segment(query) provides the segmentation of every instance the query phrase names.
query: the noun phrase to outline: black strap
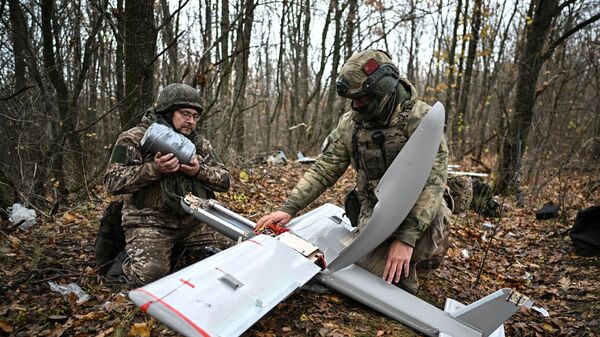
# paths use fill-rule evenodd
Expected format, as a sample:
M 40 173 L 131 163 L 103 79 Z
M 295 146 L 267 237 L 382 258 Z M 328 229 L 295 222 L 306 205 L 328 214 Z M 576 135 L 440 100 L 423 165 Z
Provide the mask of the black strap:
M 356 120 L 355 119 L 355 123 L 353 127 L 352 134 L 352 148 L 354 153 L 354 157 L 356 164 L 356 169 L 359 170 L 360 168 L 359 156 L 358 137 L 358 132 L 359 128 L 362 128 L 362 124 L 360 121 Z

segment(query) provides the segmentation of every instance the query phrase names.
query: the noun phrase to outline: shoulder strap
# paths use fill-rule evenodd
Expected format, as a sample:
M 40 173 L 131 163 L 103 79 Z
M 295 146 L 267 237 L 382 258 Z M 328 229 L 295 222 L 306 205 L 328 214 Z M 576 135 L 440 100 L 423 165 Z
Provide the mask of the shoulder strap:
M 359 128 L 363 127 L 361 122 L 355 119 L 354 124 L 352 130 L 352 148 L 356 165 L 357 170 L 360 166 L 359 161 L 359 156 L 358 151 L 359 153 L 358 142 L 358 134 Z

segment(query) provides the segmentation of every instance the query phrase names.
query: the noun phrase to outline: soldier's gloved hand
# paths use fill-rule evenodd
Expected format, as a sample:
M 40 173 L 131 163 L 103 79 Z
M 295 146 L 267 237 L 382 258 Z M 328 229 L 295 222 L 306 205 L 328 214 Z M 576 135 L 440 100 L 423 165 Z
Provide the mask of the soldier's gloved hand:
M 256 224 L 255 231 L 259 231 L 266 226 L 272 224 L 284 226 L 291 220 L 292 216 L 286 212 L 280 211 L 276 211 L 272 213 L 262 217 Z
M 166 174 L 177 172 L 179 170 L 180 166 L 179 160 L 175 157 L 173 153 L 169 153 L 164 155 L 163 156 L 161 152 L 157 152 L 154 158 L 154 162 L 157 167 L 161 173 Z
M 191 176 L 193 177 L 197 175 L 200 169 L 200 165 L 198 161 L 197 156 L 194 156 L 191 161 L 187 164 L 181 164 L 179 168 L 181 172 L 185 173 L 186 175 Z
M 413 251 L 413 247 L 399 240 L 393 240 L 388 249 L 386 264 L 382 278 L 387 281 L 388 284 L 399 282 L 403 273 L 406 278 L 409 273 L 409 268 L 411 256 Z

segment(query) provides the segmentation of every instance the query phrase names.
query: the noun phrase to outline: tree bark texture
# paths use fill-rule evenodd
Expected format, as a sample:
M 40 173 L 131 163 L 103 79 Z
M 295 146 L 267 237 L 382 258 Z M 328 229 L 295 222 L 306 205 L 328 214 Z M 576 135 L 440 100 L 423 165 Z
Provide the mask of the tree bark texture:
M 125 130 L 136 125 L 145 111 L 152 106 L 154 99 L 154 59 L 156 51 L 156 30 L 154 20 L 154 2 L 150 0 L 125 0 L 125 5 L 123 22 L 124 34 L 125 91 L 124 106 L 123 112 L 120 116 L 121 128 Z

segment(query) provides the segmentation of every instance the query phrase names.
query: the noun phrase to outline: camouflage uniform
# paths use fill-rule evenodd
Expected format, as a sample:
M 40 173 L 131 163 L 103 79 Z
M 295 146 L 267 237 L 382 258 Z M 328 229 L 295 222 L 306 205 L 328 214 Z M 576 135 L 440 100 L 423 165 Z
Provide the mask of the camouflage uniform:
M 417 91 L 407 79 L 400 77 L 399 93 L 394 110 L 383 123 L 368 123 L 357 118 L 357 112 L 352 110 L 344 114 L 340 119 L 337 126 L 327 137 L 322 147 L 322 152 L 315 163 L 297 184 L 280 210 L 293 216 L 335 183 L 351 164 L 357 172 L 357 184 L 356 189 L 361 208 L 358 227 L 359 231 L 366 226 L 377 201 L 374 190 L 384 172 L 415 130 L 426 113 L 430 110 L 430 106 L 417 99 Z M 414 247 L 411 263 L 419 261 L 437 254 L 443 256 L 447 247 L 443 243 L 448 239 L 447 219 L 450 212 L 443 200 L 443 196 L 447 175 L 448 151 L 445 138 L 443 136 L 430 174 L 423 191 L 406 218 L 398 227 L 390 239 L 382 244 L 358 263 L 378 276 L 382 275 L 386 260 L 388 246 L 392 239 L 396 239 Z M 383 147 L 372 144 L 371 137 L 377 130 L 385 133 L 385 143 Z M 379 152 L 388 164 L 383 167 L 372 160 Z
M 228 191 L 230 182 L 230 174 L 212 148 L 209 142 L 194 132 L 189 138 L 195 143 L 200 169 L 196 177 L 189 177 L 180 172 L 167 175 L 160 172 L 154 162 L 154 154 L 141 149 L 140 142 L 149 125 L 157 121 L 157 116 L 150 110 L 139 125 L 120 134 L 116 142 L 104 179 L 104 184 L 107 191 L 112 194 L 122 195 L 124 203 L 122 211 L 122 225 L 125 232 L 127 257 L 123 264 L 123 271 L 129 283 L 134 286 L 144 285 L 168 274 L 171 270 L 171 255 L 174 248 L 192 250 L 208 246 L 224 248 L 230 244 L 229 240 L 188 215 L 180 215 L 164 206 L 161 199 L 161 181 L 171 178 L 178 179 L 190 179 L 205 192 L 204 186 L 214 191 Z

